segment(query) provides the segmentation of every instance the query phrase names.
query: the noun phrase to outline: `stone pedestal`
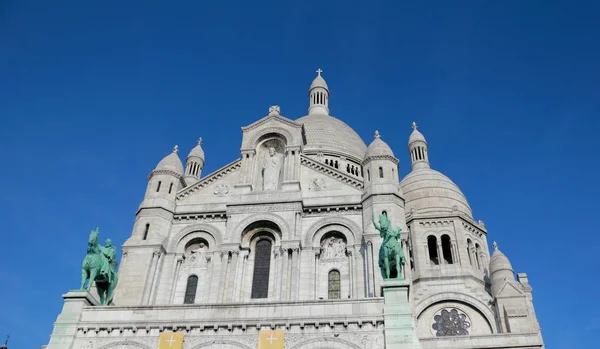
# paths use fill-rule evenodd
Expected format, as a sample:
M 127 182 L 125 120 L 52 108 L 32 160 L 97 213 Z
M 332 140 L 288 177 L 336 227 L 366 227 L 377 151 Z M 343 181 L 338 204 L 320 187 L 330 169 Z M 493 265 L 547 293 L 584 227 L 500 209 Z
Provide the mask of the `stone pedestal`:
M 72 290 L 63 295 L 64 303 L 62 310 L 54 324 L 54 328 L 48 346 L 47 344 L 46 349 L 70 349 L 76 334 L 76 328 L 80 318 L 83 307 L 93 305 L 97 305 L 98 301 L 87 291 L 83 290 Z
M 405 280 L 383 280 L 381 287 L 381 292 L 384 298 L 384 323 L 385 349 L 419 349 L 420 347 L 416 331 L 416 326 L 412 311 L 409 295 L 410 283 Z

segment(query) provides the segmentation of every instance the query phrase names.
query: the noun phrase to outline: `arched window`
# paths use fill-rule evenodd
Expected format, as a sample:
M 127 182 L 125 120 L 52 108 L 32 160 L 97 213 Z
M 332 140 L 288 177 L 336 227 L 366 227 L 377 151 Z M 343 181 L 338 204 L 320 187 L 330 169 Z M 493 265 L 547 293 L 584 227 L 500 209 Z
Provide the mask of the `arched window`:
M 476 243 L 475 246 L 475 257 L 478 270 L 479 269 L 481 269 L 480 254 L 480 248 L 479 244 Z
M 431 262 L 436 265 L 439 265 L 439 260 L 437 248 L 437 239 L 436 237 L 432 235 L 433 236 L 429 236 L 427 240 L 429 256 Z
M 382 178 L 384 177 L 383 172 L 383 168 L 381 167 L 379 167 L 379 177 Z
M 472 241 L 469 239 L 467 239 L 467 254 L 469 258 L 469 261 L 470 265 L 473 265 L 472 257 L 471 254 L 472 246 Z
M 170 185 L 168 194 L 169 193 L 170 194 L 172 192 L 173 184 L 171 181 Z
M 442 254 L 445 261 L 449 264 L 453 264 L 453 260 L 451 244 L 451 240 L 449 236 L 444 234 L 441 238 L 442 248 Z
M 150 224 L 146 224 L 144 233 L 143 238 L 143 240 L 146 240 L 148 235 L 149 229 Z
M 184 304 L 193 304 L 195 303 L 195 299 L 198 282 L 198 278 L 196 275 L 192 275 L 188 277 L 185 294 L 184 300 Z
M 159 192 L 160 190 L 161 185 L 161 181 L 159 181 L 157 187 L 156 192 Z
M 254 266 L 251 298 L 267 298 L 268 296 L 269 279 L 271 255 L 271 241 L 266 239 L 262 239 L 257 242 L 255 247 Z
M 341 297 L 340 273 L 338 270 L 331 270 L 328 275 L 328 298 L 331 299 L 340 299 Z

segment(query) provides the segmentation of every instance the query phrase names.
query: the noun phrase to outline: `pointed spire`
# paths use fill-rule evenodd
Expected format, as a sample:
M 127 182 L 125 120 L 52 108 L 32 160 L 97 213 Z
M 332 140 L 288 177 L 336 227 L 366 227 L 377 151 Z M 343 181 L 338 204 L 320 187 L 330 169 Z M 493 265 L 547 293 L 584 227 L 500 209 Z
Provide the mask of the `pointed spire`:
M 426 168 L 430 168 L 428 156 L 428 146 L 424 136 L 418 129 L 417 123 L 413 121 L 411 126 L 413 130 L 409 138 L 408 146 L 411 159 L 411 164 L 412 170 Z
M 328 101 L 329 97 L 329 92 L 327 84 L 323 78 L 321 74 L 324 71 L 319 68 L 316 72 L 317 72 L 317 77 L 313 81 L 310 87 L 309 92 L 309 99 L 310 103 L 309 110 L 309 114 L 329 115 Z

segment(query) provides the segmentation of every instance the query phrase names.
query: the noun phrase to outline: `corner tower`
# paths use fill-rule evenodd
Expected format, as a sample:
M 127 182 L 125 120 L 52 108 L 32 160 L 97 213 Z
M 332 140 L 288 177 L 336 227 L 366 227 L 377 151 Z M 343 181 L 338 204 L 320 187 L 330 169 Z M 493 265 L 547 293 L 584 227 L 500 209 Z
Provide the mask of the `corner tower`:
M 321 75 L 323 71 L 319 69 L 315 72 L 319 75 L 314 79 L 310 87 L 309 92 L 309 99 L 310 103 L 309 107 L 308 114 L 314 114 L 329 115 L 328 101 L 329 99 L 329 90 L 327 84 Z

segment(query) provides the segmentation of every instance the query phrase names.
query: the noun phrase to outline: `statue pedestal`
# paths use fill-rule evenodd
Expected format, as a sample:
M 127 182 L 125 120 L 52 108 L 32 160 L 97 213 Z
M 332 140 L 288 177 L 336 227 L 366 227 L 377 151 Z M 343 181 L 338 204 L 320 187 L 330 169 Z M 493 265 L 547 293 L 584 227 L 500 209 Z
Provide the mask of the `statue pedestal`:
M 46 349 L 67 349 L 71 348 L 73 342 L 77 331 L 77 324 L 79 321 L 83 307 L 94 305 L 98 305 L 98 301 L 86 290 L 72 290 L 63 295 L 64 303 L 62 310 L 54 324 L 54 328 L 50 338 L 49 344 L 46 347 Z
M 417 337 L 415 320 L 413 315 L 409 295 L 410 282 L 406 280 L 383 280 L 381 287 L 381 293 L 384 298 L 384 326 L 385 348 L 404 349 L 419 349 L 420 345 Z

